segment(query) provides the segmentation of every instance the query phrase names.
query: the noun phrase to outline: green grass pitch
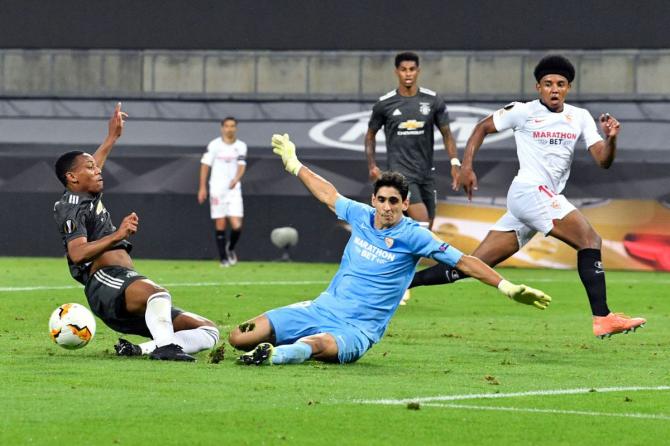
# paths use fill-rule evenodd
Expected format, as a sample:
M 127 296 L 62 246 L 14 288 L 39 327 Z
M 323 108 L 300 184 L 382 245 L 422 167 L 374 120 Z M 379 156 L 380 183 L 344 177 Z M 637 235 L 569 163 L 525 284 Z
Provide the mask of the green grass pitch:
M 508 279 L 541 288 L 554 297 L 549 310 L 541 311 L 509 301 L 494 289 L 469 280 L 452 285 L 416 289 L 408 306 L 399 308 L 383 340 L 357 363 L 343 366 L 312 362 L 291 366 L 246 367 L 235 364 L 236 353 L 229 345 L 223 363 L 208 364 L 206 351 L 197 355 L 197 363 L 163 363 L 141 358 L 116 358 L 112 347 L 118 336 L 99 321 L 97 333 L 90 345 L 79 351 L 65 351 L 49 341 L 47 323 L 50 312 L 63 302 L 85 303 L 84 291 L 69 277 L 64 259 L 0 258 L 0 445 L 37 444 L 142 445 L 196 444 L 245 445 L 282 444 L 404 445 L 423 444 L 492 445 L 665 444 L 670 436 L 670 379 L 668 348 L 670 344 L 670 274 L 656 273 L 607 272 L 609 301 L 612 310 L 648 317 L 648 325 L 636 333 L 600 340 L 593 337 L 587 299 L 575 271 L 525 270 L 500 270 Z M 333 264 L 245 263 L 223 270 L 214 262 L 137 260 L 137 270 L 170 289 L 176 305 L 214 320 L 225 334 L 238 323 L 274 307 L 314 298 L 324 289 L 338 266 Z

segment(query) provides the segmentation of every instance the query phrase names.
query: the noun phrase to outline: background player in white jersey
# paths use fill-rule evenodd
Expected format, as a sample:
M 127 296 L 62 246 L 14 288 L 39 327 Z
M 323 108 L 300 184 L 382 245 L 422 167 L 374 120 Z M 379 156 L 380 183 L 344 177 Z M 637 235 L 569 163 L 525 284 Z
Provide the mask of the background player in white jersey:
M 329 286 L 317 299 L 271 310 L 235 328 L 230 334 L 229 341 L 234 347 L 251 351 L 241 356 L 239 361 L 247 365 L 299 363 L 312 357 L 321 361 L 347 363 L 355 361 L 380 340 L 412 277 L 419 257 L 429 257 L 459 268 L 488 285 L 497 286 L 502 293 L 519 302 L 543 309 L 549 304 L 551 298 L 540 291 L 521 285 L 513 285 L 475 257 L 465 255 L 437 238 L 428 230 L 403 214 L 409 205 L 407 180 L 398 172 L 383 172 L 374 185 L 374 192 L 371 198 L 372 207 L 341 196 L 332 184 L 314 173 L 297 160 L 294 145 L 287 135 L 274 135 L 272 139 L 273 151 L 281 156 L 287 171 L 297 176 L 314 196 L 351 225 L 352 235 L 345 249 L 339 269 Z
M 417 221 L 428 223 L 428 228 L 432 227 L 436 205 L 436 192 L 433 161 L 434 147 L 434 126 L 438 128 L 443 137 L 445 147 L 451 159 L 452 186 L 455 190 L 460 165 L 454 140 L 450 131 L 447 107 L 444 100 L 435 92 L 417 85 L 420 70 L 418 54 L 403 51 L 395 56 L 395 73 L 398 79 L 398 88 L 381 97 L 373 107 L 365 140 L 365 146 L 370 180 L 375 181 L 381 172 L 375 161 L 376 134 L 383 125 L 385 134 L 388 170 L 398 171 L 406 177 L 410 185 L 410 204 L 407 214 Z
M 209 143 L 201 161 L 200 177 L 198 195 L 198 203 L 203 204 L 207 198 L 207 179 L 209 175 L 209 197 L 211 218 L 215 221 L 216 239 L 221 265 L 225 267 L 238 263 L 235 248 L 241 234 L 243 218 L 243 205 L 241 185 L 241 179 L 245 172 L 246 166 L 247 144 L 237 138 L 237 120 L 233 117 L 226 117 L 221 123 L 221 137 L 216 138 Z M 226 218 L 230 223 L 230 239 L 226 238 Z
M 599 121 L 605 140 L 598 134 L 596 124 L 588 111 L 565 103 L 565 99 L 575 75 L 574 67 L 566 58 L 556 55 L 544 57 L 538 64 L 534 71 L 539 99 L 526 103 L 513 102 L 477 124 L 467 144 L 459 180 L 470 199 L 477 188 L 477 178 L 473 169 L 474 157 L 486 135 L 508 129 L 514 130 L 520 168 L 509 189 L 507 197 L 507 212 L 491 229 L 485 238 L 472 254 L 491 266 L 498 264 L 514 254 L 538 232 L 555 237 L 577 250 L 578 272 L 589 299 L 593 317 L 593 333 L 600 338 L 636 329 L 646 322 L 644 318 L 632 318 L 610 312 L 607 304 L 605 278 L 601 255 L 601 238 L 583 215 L 561 194 L 568 178 L 577 140 L 583 138 L 590 154 L 599 166 L 606 169 L 613 163 L 616 151 L 616 140 L 620 130 L 620 123 L 608 114 L 601 115 Z M 411 286 L 429 285 L 452 282 L 463 277 L 459 271 L 438 265 L 418 273 Z

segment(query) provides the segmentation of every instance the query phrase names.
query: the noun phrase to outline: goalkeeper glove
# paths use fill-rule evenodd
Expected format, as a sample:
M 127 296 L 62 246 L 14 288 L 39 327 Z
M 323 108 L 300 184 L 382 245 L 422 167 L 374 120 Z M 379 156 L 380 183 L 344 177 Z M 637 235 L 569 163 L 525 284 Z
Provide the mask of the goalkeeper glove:
M 501 292 L 517 302 L 528 305 L 533 305 L 539 309 L 546 309 L 552 298 L 541 291 L 522 284 L 520 285 L 516 285 L 504 279 L 498 284 L 498 288 Z
M 290 141 L 288 134 L 279 135 L 275 133 L 272 137 L 272 142 L 273 152 L 278 155 L 281 156 L 285 169 L 292 174 L 297 176 L 302 165 L 297 158 L 295 151 L 295 147 L 294 143 Z

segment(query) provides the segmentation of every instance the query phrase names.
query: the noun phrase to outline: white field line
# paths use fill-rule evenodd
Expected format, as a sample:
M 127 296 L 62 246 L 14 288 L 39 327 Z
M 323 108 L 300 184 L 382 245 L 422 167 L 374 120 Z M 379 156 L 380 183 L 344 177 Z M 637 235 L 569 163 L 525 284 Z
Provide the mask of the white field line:
M 524 408 L 509 407 L 489 406 L 465 405 L 457 404 L 447 404 L 429 403 L 422 406 L 459 409 L 478 410 L 501 411 L 535 413 L 558 414 L 594 416 L 607 417 L 619 417 L 626 418 L 647 419 L 670 420 L 670 416 L 662 414 L 628 413 L 617 413 L 597 412 L 570 410 L 548 409 Z
M 528 391 L 523 392 L 503 393 L 470 394 L 454 395 L 400 399 L 356 400 L 353 402 L 363 404 L 390 405 L 403 405 L 414 402 L 417 403 L 428 403 L 440 401 L 456 401 L 460 400 L 493 399 L 534 396 L 568 395 L 594 393 L 626 392 L 645 391 L 665 391 L 670 390 L 670 386 L 656 386 L 652 387 L 636 386 L 631 387 L 582 388 Z
M 631 284 L 670 284 L 670 274 L 668 279 L 620 279 L 606 278 L 606 283 Z M 544 278 L 530 278 L 527 282 L 532 284 L 537 282 L 550 283 L 565 283 L 566 279 Z M 458 283 L 477 283 L 477 279 L 468 278 L 458 281 Z M 579 284 L 579 279 L 575 278 L 573 283 Z M 517 282 L 522 282 L 522 279 L 518 279 Z M 572 278 L 567 280 L 573 280 Z
M 198 287 L 221 286 L 245 286 L 249 285 L 272 286 L 309 285 L 321 285 L 330 283 L 330 281 L 237 281 L 235 282 L 198 282 L 176 283 L 161 283 L 162 286 L 168 287 Z M 84 287 L 80 285 L 70 285 L 56 286 L 42 285 L 40 286 L 12 287 L 0 287 L 0 292 L 17 292 L 26 291 L 79 289 Z M 651 279 L 642 280 L 636 279 L 608 279 L 607 283 L 632 284 L 670 284 L 670 280 L 659 279 L 655 280 Z M 535 283 L 565 283 L 564 279 L 540 278 L 536 278 L 529 281 L 530 284 Z M 458 282 L 465 284 L 477 284 L 476 280 L 469 278 Z
M 180 287 L 199 287 L 222 286 L 242 286 L 253 285 L 270 286 L 305 285 L 322 285 L 330 283 L 329 281 L 238 281 L 234 282 L 198 282 L 176 283 L 160 283 L 167 288 Z M 82 285 L 48 286 L 15 287 L 0 287 L 0 292 L 15 292 L 26 291 L 49 290 L 83 289 Z

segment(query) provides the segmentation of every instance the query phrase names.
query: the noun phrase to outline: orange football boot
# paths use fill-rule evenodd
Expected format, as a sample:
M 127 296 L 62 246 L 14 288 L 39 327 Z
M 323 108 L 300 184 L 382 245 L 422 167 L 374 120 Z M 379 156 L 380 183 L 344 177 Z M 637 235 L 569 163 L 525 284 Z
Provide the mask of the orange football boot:
M 593 331 L 595 336 L 603 339 L 612 335 L 622 333 L 626 334 L 631 331 L 635 331 L 639 328 L 643 327 L 647 320 L 643 318 L 632 318 L 621 313 L 610 313 L 606 316 L 593 316 Z

